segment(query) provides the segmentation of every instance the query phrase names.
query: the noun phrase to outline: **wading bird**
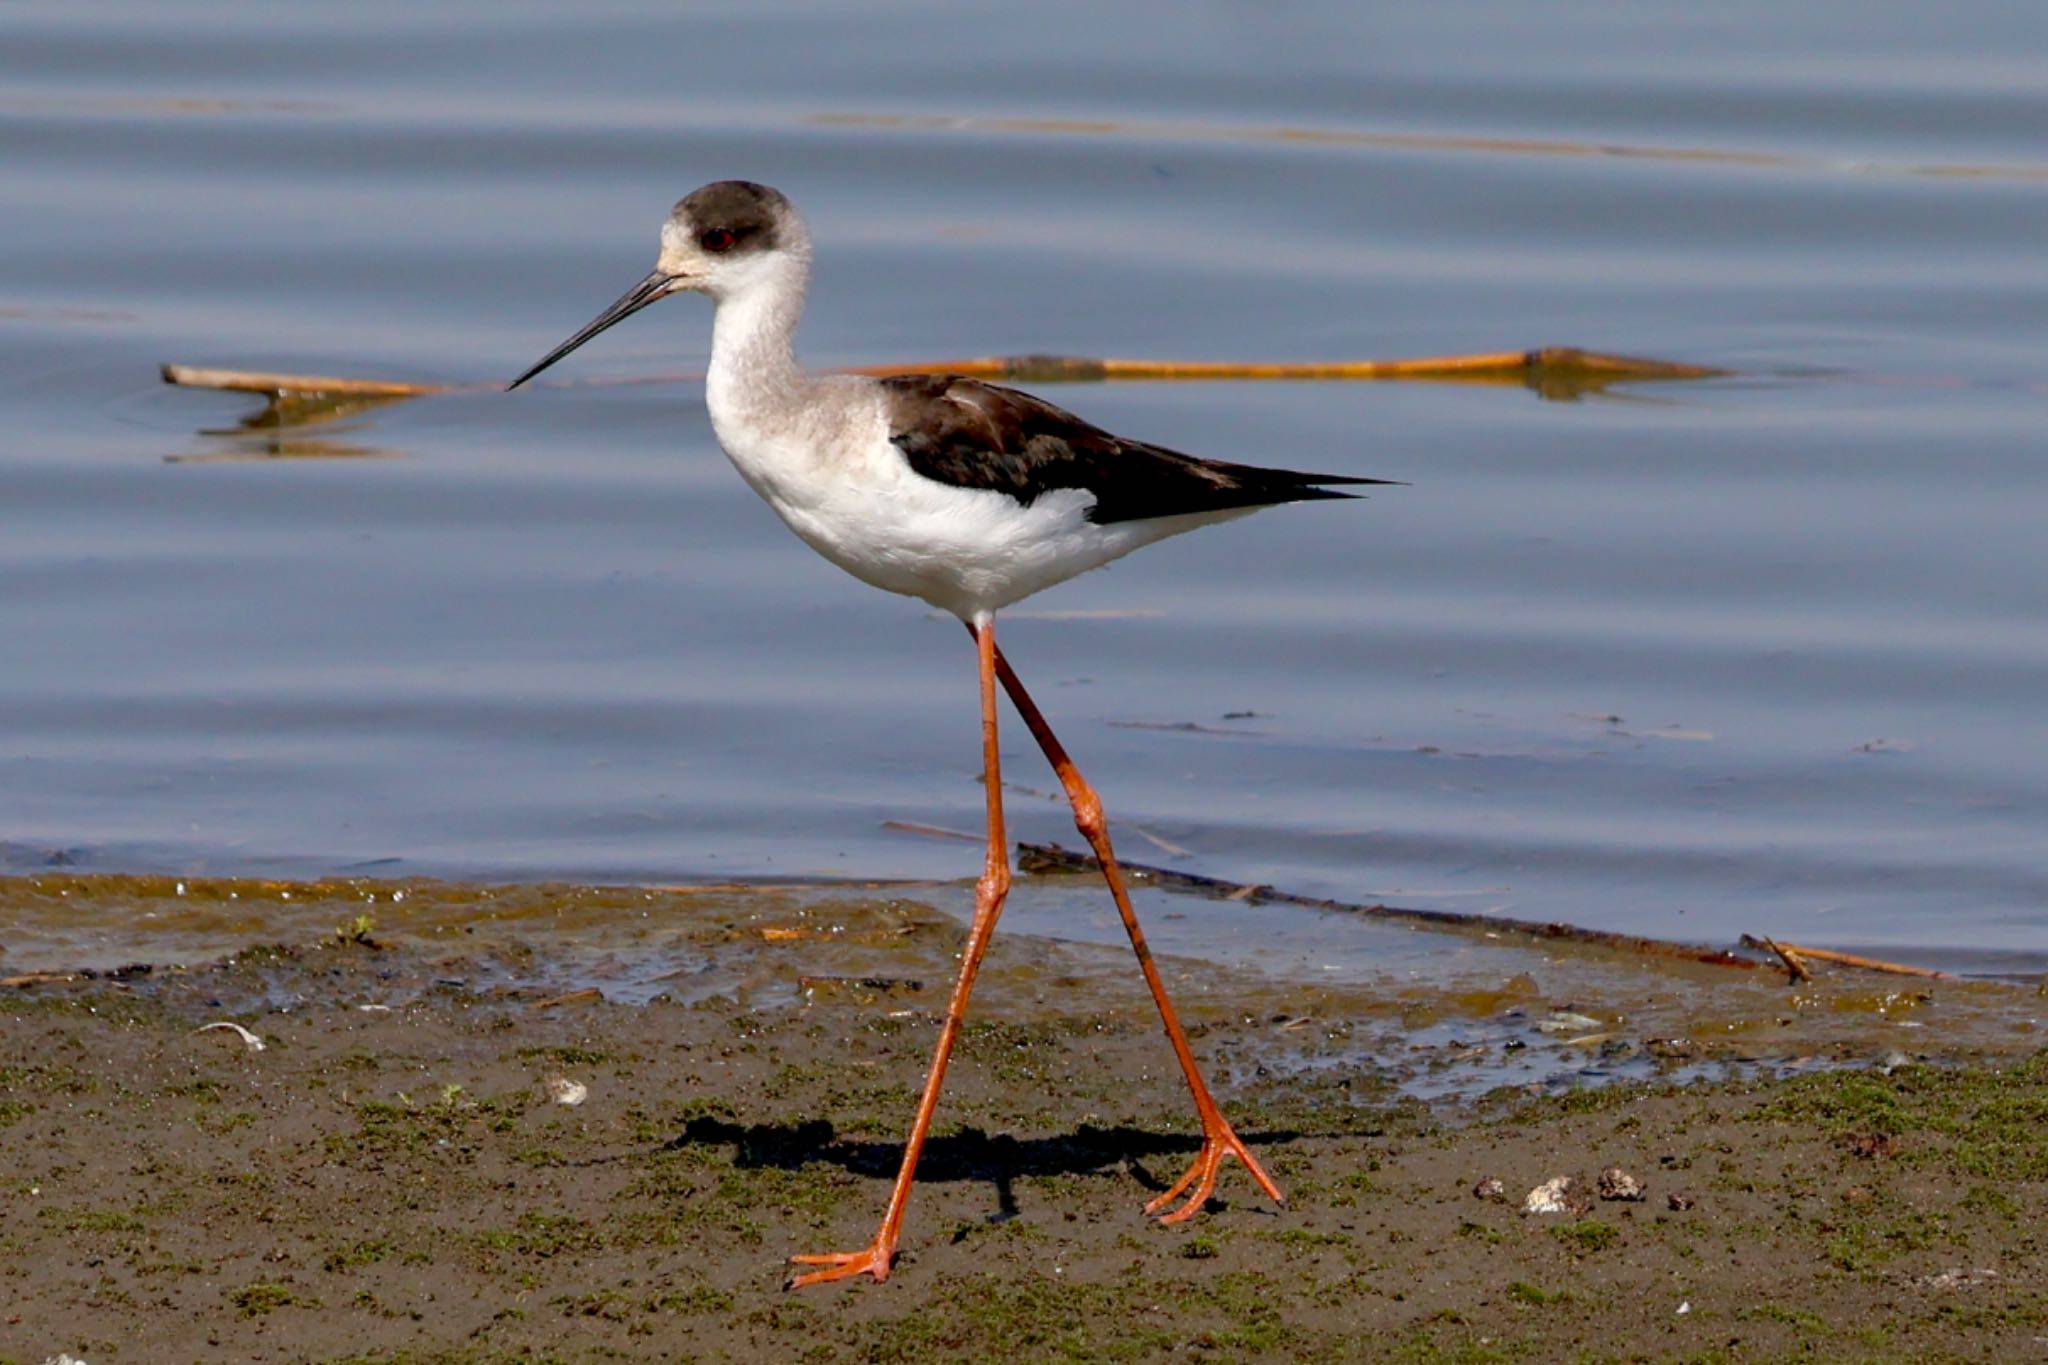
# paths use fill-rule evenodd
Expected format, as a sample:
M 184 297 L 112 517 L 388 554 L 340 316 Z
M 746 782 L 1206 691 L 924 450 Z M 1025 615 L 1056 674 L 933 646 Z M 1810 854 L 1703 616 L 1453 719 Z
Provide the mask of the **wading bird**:
M 973 985 L 1010 884 L 999 771 L 995 686 L 999 680 L 1063 783 L 1078 825 L 1097 857 L 1194 1100 L 1204 1136 L 1188 1171 L 1145 1207 L 1172 1223 L 1192 1217 L 1212 1195 L 1223 1160 L 1235 1156 L 1276 1203 L 1284 1197 L 1219 1110 L 1197 1066 L 1136 918 L 1110 844 L 1102 807 L 997 647 L 993 620 L 999 609 L 1161 539 L 1279 503 L 1351 497 L 1326 486 L 1393 482 L 1224 463 L 1112 435 L 1045 401 L 1011 389 L 944 374 L 880 378 L 807 374 L 794 359 L 793 337 L 805 299 L 812 246 L 804 223 L 783 194 L 757 183 L 725 180 L 704 186 L 677 203 L 662 230 L 657 267 L 605 311 L 507 387 L 514 389 L 607 329 L 670 293 L 705 293 L 716 307 L 705 400 L 717 440 L 747 483 L 819 554 L 868 584 L 925 601 L 962 619 L 977 648 L 988 847 L 960 968 L 888 1205 L 873 1242 L 859 1251 L 794 1257 L 819 1268 L 791 1279 L 791 1287 L 866 1273 L 880 1281 L 889 1274 L 916 1168 Z

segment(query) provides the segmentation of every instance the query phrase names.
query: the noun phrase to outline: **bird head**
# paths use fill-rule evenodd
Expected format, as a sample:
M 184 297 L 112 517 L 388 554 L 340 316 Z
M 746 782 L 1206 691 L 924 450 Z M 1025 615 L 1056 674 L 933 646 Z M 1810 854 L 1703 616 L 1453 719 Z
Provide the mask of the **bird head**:
M 663 227 L 656 268 L 583 328 L 506 387 L 513 390 L 620 321 L 672 293 L 699 292 L 721 301 L 765 288 L 800 289 L 811 249 L 804 225 L 787 199 L 773 188 L 746 181 L 720 181 L 703 186 L 677 203 Z

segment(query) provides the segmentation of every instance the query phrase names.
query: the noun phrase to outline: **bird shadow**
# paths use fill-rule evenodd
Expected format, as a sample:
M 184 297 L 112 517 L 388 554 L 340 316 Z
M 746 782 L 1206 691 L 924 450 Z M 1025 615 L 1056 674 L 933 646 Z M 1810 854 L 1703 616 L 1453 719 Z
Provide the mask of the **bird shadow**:
M 1190 1161 L 1201 1145 L 1198 1136 L 1159 1133 L 1127 1125 L 1108 1127 L 1084 1124 L 1066 1134 L 1024 1138 L 969 1128 L 928 1139 L 915 1172 L 920 1183 L 975 1181 L 992 1186 L 998 1210 L 988 1221 L 995 1224 L 1018 1216 L 1013 1183 L 1021 1177 L 1069 1175 L 1088 1176 L 1127 1172 L 1152 1191 L 1163 1191 L 1179 1173 L 1181 1156 Z M 904 1143 L 841 1137 L 829 1120 L 746 1124 L 701 1115 L 688 1121 L 682 1133 L 663 1145 L 666 1151 L 728 1146 L 735 1167 L 796 1170 L 821 1161 L 862 1177 L 893 1180 L 902 1162 Z M 1289 1129 L 1242 1134 L 1254 1146 L 1291 1142 L 1303 1135 Z M 1169 1172 L 1164 1179 L 1146 1163 L 1167 1159 Z M 1224 1200 L 1210 1199 L 1209 1208 L 1226 1206 Z

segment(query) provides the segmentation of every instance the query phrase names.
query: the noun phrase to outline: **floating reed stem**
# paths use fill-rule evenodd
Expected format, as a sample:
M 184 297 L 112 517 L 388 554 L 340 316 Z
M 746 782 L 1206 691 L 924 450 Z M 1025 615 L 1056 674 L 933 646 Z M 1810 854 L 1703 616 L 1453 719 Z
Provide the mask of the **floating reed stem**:
M 845 367 L 840 372 L 880 377 L 921 373 L 950 373 L 979 378 L 1038 383 L 1183 380 L 1192 381 L 1378 381 L 1401 380 L 1527 384 L 1543 393 L 1569 396 L 1624 381 L 1705 379 L 1730 373 L 1711 367 L 1555 346 L 1526 350 L 1409 359 L 1312 362 L 1221 362 L 1153 360 L 1041 354 L 964 358 Z M 496 385 L 459 385 L 205 367 L 166 363 L 160 368 L 164 382 L 179 386 L 267 394 L 275 397 L 310 394 L 394 398 L 495 390 Z M 595 381 L 598 385 L 682 381 L 698 376 L 664 375 Z
M 1729 373 L 1716 368 L 1558 346 L 1528 350 L 1403 359 L 1312 362 L 1231 362 L 1173 361 L 1044 355 L 954 359 L 926 362 L 850 367 L 846 372 L 878 376 L 919 373 L 951 373 L 1024 382 L 1185 381 L 1357 381 L 1420 380 L 1478 382 L 1596 381 L 1702 379 Z
M 428 395 L 449 391 L 455 386 L 317 375 L 224 369 L 165 363 L 159 368 L 164 382 L 177 386 L 272 394 L 321 394 L 395 398 Z

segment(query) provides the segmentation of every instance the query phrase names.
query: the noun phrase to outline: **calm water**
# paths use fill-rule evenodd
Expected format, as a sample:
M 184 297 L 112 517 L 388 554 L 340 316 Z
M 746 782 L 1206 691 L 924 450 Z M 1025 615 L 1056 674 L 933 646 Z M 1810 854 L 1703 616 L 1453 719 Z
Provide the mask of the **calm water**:
M 1170 543 L 1043 596 L 1007 619 L 1003 641 L 1121 820 L 1130 857 L 1317 894 L 1482 910 L 1722 942 L 1745 930 L 1986 971 L 2048 967 L 2048 368 L 2048 10 L 2004 4 L 1434 5 L 1369 17 L 1336 4 L 1128 7 L 746 4 L 683 19 L 672 5 L 12 5 L 0 11 L 0 415 L 0 863 L 109 869 L 627 879 L 964 875 L 972 848 L 886 830 L 892 819 L 971 829 L 979 819 L 972 656 L 957 625 L 844 578 L 787 535 L 723 462 L 693 384 L 450 394 L 285 432 L 237 430 L 260 401 L 158 386 L 159 361 L 489 384 L 517 373 L 646 271 L 669 202 L 704 179 L 743 174 L 789 191 L 820 241 L 806 357 L 818 364 L 1042 351 L 1171 358 L 1324 359 L 1573 344 L 1729 367 L 1737 376 L 1547 402 L 1526 389 L 1425 385 L 1112 385 L 1052 394 L 1108 427 L 1216 456 L 1410 480 L 1361 504 L 1288 508 Z M 686 298 L 614 331 L 550 380 L 700 369 L 710 311 Z M 1072 841 L 1022 730 L 1010 740 L 1015 834 Z M 1058 895 L 1013 911 L 1020 928 L 1113 937 L 1102 906 Z M 1223 920 L 1194 916 L 1171 946 L 1229 955 Z

